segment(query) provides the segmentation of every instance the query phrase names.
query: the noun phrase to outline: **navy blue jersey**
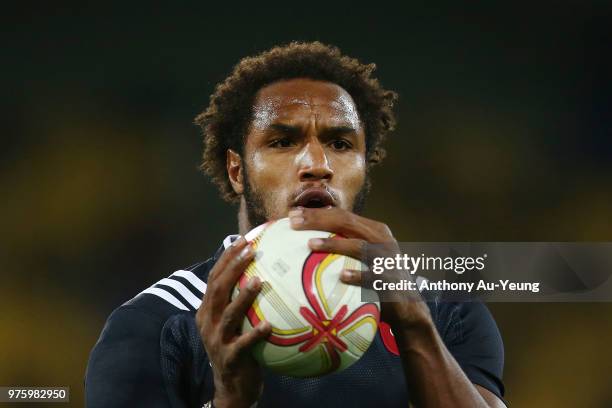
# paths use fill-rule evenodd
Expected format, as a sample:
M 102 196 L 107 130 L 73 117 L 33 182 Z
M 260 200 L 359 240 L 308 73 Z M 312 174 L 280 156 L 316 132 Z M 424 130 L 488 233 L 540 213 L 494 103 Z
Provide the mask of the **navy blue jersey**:
M 209 272 L 224 248 L 222 247 L 211 259 L 175 273 L 142 292 L 115 310 L 108 319 L 99 339 L 90 355 L 85 381 L 87 406 L 91 408 L 106 407 L 201 407 L 213 398 L 214 390 L 212 371 L 195 323 L 195 313 L 201 302 Z M 257 407 L 335 407 L 339 406 L 364 407 L 408 407 L 409 395 L 401 363 L 393 337 L 388 325 L 381 323 L 380 329 L 371 346 L 360 360 L 343 371 L 316 378 L 299 379 L 277 375 L 269 372 L 265 374 L 263 394 L 258 402 Z M 497 326 L 484 304 L 476 302 L 464 303 L 442 302 L 433 297 L 428 302 L 435 324 L 445 344 L 471 381 L 484 387 L 501 398 L 504 392 L 502 381 L 503 359 L 503 345 Z M 224 241 L 224 247 L 230 244 L 231 236 Z

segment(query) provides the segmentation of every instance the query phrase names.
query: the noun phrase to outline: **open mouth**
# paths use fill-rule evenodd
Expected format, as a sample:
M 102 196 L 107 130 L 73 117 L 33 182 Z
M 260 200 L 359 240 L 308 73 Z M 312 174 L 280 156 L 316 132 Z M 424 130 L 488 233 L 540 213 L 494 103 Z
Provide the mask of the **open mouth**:
M 296 199 L 294 205 L 309 208 L 322 208 L 335 205 L 334 199 L 330 192 L 323 188 L 309 188 L 300 193 Z

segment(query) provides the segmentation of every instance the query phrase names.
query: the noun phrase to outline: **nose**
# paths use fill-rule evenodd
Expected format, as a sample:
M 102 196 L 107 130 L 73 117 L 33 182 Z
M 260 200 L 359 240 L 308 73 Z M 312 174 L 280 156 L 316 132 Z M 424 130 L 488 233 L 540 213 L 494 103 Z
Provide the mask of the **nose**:
M 330 166 L 327 157 L 324 146 L 317 140 L 313 140 L 308 142 L 304 147 L 303 151 L 297 156 L 299 169 L 298 174 L 300 181 L 312 181 L 325 180 L 329 181 L 333 175 L 333 171 Z

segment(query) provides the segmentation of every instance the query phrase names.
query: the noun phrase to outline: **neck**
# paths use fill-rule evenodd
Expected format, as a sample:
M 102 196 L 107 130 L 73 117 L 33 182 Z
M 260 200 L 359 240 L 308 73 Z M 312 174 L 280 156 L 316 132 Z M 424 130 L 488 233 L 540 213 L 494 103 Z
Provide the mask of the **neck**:
M 243 236 L 252 229 L 252 227 L 248 219 L 248 215 L 245 197 L 241 196 L 240 200 L 240 204 L 238 214 L 238 224 L 239 234 Z

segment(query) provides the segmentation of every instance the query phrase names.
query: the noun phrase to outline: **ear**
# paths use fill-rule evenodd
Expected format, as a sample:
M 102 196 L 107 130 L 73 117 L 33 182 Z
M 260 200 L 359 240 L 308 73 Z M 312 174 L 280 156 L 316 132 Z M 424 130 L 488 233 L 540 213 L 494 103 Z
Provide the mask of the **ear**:
M 233 189 L 236 194 L 242 194 L 244 190 L 243 180 L 243 176 L 242 161 L 240 155 L 231 149 L 228 149 L 226 153 L 226 164 L 228 176 Z

